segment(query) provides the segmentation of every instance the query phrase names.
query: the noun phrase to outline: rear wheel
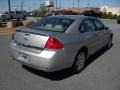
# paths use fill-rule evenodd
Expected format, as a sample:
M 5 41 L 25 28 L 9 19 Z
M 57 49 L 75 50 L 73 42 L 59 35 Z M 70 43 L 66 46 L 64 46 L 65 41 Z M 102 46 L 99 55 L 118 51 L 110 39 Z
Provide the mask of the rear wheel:
M 18 19 L 17 17 L 17 21 L 20 21 L 19 17 Z
M 86 60 L 86 56 L 84 51 L 80 51 L 77 55 L 75 61 L 73 65 L 73 71 L 74 73 L 78 73 L 82 71 L 84 69 Z
M 23 20 L 26 20 L 26 16 L 25 17 L 24 15 Z
M 120 24 L 120 21 L 118 20 L 117 19 L 117 24 Z

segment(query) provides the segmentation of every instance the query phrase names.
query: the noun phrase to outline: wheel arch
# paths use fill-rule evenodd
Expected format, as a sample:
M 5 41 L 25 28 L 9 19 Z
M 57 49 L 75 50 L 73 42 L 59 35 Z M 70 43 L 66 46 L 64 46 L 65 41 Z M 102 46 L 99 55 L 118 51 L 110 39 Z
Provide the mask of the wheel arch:
M 72 67 L 72 69 L 74 73 L 78 73 L 82 71 L 85 67 L 87 57 L 88 53 L 88 50 L 86 46 L 84 46 L 80 48 L 77 53 L 74 60 Z M 86 57 L 84 65 L 81 70 L 77 71 L 76 70 L 75 66 L 77 65 L 75 65 L 77 58 L 77 57 L 81 51 L 85 53 L 85 59 Z
M 85 51 L 84 52 L 87 58 L 88 54 L 88 48 L 86 46 L 82 46 L 84 47 L 81 47 L 78 53 L 81 51 Z
M 110 37 L 111 38 L 113 39 L 113 34 L 111 32 Z
M 88 50 L 87 46 L 82 46 L 78 51 L 75 56 L 75 58 L 73 64 L 73 66 L 75 62 L 78 54 L 79 54 L 80 51 L 83 51 L 85 53 L 86 59 L 88 56 Z

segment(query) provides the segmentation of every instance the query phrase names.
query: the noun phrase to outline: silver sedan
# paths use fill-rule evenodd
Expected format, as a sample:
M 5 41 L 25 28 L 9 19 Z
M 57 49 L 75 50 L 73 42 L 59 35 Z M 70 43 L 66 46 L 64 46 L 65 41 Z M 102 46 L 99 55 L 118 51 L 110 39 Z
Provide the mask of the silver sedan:
M 72 71 L 74 71 L 74 73 L 78 73 L 82 71 L 84 69 L 86 62 L 87 58 L 92 55 L 99 50 L 106 46 L 108 48 L 112 47 L 112 42 L 113 34 L 111 30 L 102 23 L 99 19 L 92 17 L 83 16 L 77 15 L 59 15 L 57 16 L 51 16 L 44 18 L 36 23 L 31 27 L 27 29 L 21 30 L 16 30 L 13 34 L 11 44 L 10 42 L 11 54 L 12 58 L 20 62 L 25 65 L 41 70 L 49 72 L 51 72 L 67 68 L 72 67 Z

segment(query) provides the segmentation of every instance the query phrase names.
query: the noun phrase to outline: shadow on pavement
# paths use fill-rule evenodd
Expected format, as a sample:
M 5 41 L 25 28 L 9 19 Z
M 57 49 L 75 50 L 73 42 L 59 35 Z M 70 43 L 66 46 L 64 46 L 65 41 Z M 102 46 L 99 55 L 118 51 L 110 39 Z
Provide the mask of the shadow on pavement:
M 105 48 L 101 49 L 101 50 L 97 52 L 93 55 L 89 57 L 86 63 L 86 67 L 85 68 L 87 68 L 87 66 L 93 62 L 98 58 L 104 54 L 107 50 L 108 49 Z
M 61 71 L 51 72 L 45 72 L 31 68 L 26 66 L 22 65 L 22 67 L 32 73 L 37 75 L 48 79 L 57 81 L 66 79 L 67 78 L 72 76 L 73 75 L 75 74 L 71 71 L 71 68 L 62 70 Z M 98 52 L 95 53 L 95 54 L 88 58 L 88 61 L 87 59 L 85 70 L 89 64 L 90 64 L 103 54 L 108 50 L 105 48 L 104 48 Z
M 27 70 L 31 72 L 32 73 L 37 75 L 48 79 L 57 81 L 62 80 L 69 77 L 73 75 L 73 72 L 72 74 L 71 69 L 67 69 L 59 71 L 53 72 L 46 72 L 34 69 L 23 65 L 22 67 Z

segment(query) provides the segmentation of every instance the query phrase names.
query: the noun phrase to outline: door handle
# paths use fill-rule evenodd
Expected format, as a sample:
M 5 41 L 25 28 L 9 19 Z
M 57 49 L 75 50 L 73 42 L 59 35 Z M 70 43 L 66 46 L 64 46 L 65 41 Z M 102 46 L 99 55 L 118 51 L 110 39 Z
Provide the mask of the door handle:
M 109 32 L 106 30 L 104 30 L 104 33 L 107 34 Z
M 25 35 L 29 36 L 30 34 L 29 33 L 25 33 Z

